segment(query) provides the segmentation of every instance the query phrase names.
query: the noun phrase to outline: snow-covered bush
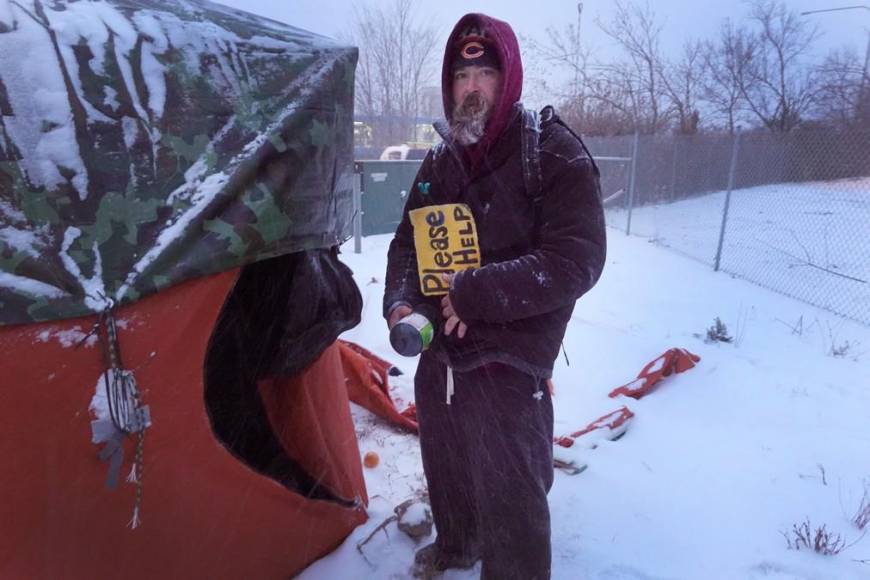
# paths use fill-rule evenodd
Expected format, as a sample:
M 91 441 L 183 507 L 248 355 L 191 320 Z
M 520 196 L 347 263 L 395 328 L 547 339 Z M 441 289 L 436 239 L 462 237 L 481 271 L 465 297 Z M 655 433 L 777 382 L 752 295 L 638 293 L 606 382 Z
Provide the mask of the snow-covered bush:
M 863 497 L 856 512 L 851 521 L 858 529 L 863 531 L 870 523 L 870 486 L 865 481 Z
M 714 324 L 707 329 L 705 342 L 711 343 L 716 342 L 721 342 L 730 343 L 733 341 L 733 337 L 729 335 L 725 324 L 719 317 L 715 317 Z
M 781 532 L 786 539 L 789 549 L 798 550 L 811 550 L 822 555 L 835 555 L 844 550 L 847 546 L 841 535 L 828 531 L 825 525 L 819 526 L 813 531 L 809 519 L 799 524 L 794 524 L 790 532 Z

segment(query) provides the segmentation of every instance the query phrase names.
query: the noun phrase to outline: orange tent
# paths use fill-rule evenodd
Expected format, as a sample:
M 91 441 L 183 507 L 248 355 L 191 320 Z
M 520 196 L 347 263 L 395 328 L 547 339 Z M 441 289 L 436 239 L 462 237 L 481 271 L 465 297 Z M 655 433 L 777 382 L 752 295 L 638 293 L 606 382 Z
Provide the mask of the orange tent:
M 0 405 L 0 451 L 8 464 L 0 476 L 3 499 L 0 506 L 0 578 L 287 578 L 336 547 L 354 527 L 365 521 L 366 493 L 337 344 L 327 348 L 312 364 L 294 378 L 261 382 L 260 387 L 272 426 L 292 458 L 341 497 L 356 500 L 356 505 L 308 499 L 249 467 L 216 439 L 204 399 L 204 368 L 210 337 L 222 306 L 239 272 L 235 270 L 192 280 L 119 309 L 116 314 L 125 367 L 134 371 L 144 402 L 150 407 L 152 424 L 145 432 L 142 477 L 141 524 L 136 530 L 127 527 L 136 501 L 136 486 L 122 482 L 134 454 L 135 440 L 124 440 L 125 469 L 118 489 L 106 488 L 107 464 L 98 459 L 98 447 L 91 442 L 90 407 L 104 367 L 103 354 L 92 338 L 78 343 L 94 324 L 96 316 L 24 326 L 0 327 L 0 367 L 3 371 Z

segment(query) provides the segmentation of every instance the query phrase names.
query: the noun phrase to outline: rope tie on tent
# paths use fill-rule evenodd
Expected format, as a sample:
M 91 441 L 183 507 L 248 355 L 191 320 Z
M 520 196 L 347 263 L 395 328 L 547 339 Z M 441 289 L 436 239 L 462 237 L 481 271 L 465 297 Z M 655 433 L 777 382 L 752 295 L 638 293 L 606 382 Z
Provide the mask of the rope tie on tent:
M 128 525 L 135 530 L 141 523 L 140 514 L 143 492 L 144 444 L 145 429 L 151 425 L 150 412 L 149 407 L 142 404 L 142 396 L 132 371 L 123 368 L 113 304 L 111 304 L 101 315 L 96 327 L 107 364 L 103 374 L 103 381 L 109 417 L 102 417 L 92 423 L 93 443 L 106 443 L 99 455 L 101 461 L 109 461 L 109 472 L 107 478 L 107 488 L 116 489 L 123 458 L 123 439 L 128 436 L 135 436 L 136 441 L 133 462 L 127 481 L 136 485 L 136 491 L 133 515 Z

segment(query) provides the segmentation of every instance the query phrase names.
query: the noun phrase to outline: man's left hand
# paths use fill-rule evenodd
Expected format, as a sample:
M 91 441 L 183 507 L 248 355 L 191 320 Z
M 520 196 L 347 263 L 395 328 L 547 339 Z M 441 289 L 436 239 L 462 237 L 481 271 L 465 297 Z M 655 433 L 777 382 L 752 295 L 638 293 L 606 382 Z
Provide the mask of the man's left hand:
M 456 328 L 458 338 L 463 339 L 467 331 L 467 325 L 459 319 L 451 303 L 449 293 L 442 298 L 441 304 L 443 317 L 446 319 L 445 328 L 445 335 L 449 337 Z M 449 286 L 453 276 L 452 274 L 442 274 L 442 278 Z

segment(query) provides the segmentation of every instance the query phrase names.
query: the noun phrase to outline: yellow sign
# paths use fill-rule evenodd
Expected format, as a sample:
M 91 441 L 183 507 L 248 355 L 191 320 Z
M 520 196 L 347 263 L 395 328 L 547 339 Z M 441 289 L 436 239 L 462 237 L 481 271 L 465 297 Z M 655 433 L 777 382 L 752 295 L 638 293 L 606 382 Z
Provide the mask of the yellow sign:
M 481 259 L 477 237 L 477 229 L 470 208 L 464 204 L 446 204 L 425 207 L 410 211 L 409 215 L 413 225 L 419 275 L 422 294 L 428 296 L 448 294 L 449 286 L 442 278 L 442 274 L 454 274 L 460 271 L 480 267 Z

